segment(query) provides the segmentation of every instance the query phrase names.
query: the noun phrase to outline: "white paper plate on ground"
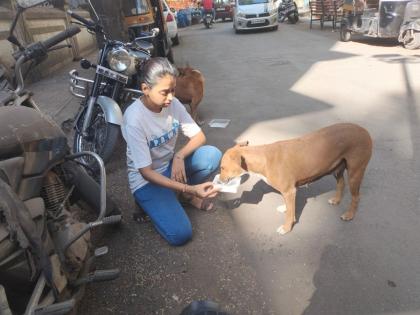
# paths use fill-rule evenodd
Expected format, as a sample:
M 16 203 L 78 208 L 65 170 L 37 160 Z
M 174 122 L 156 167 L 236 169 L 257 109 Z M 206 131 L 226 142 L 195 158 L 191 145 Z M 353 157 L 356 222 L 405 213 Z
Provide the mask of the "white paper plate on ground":
M 208 123 L 210 127 L 215 128 L 226 128 L 230 122 L 230 120 L 228 119 L 213 119 Z
M 231 179 L 228 183 L 224 183 L 220 181 L 220 174 L 217 174 L 214 179 L 213 182 L 213 186 L 219 189 L 220 192 L 231 193 L 236 193 L 240 185 L 241 179 L 242 178 L 238 177 Z

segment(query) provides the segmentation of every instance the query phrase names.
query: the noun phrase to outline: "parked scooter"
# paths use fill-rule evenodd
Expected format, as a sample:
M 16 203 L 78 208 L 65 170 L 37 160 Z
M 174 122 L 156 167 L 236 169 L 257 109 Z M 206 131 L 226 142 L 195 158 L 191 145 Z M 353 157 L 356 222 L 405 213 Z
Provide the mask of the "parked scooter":
M 83 99 L 79 110 L 74 119 L 70 119 L 75 131 L 73 148 L 74 152 L 90 151 L 98 154 L 106 164 L 110 159 L 117 141 L 122 120 L 122 111 L 120 107 L 142 94 L 138 89 L 139 83 L 139 70 L 143 63 L 153 55 L 153 45 L 145 40 L 156 37 L 160 29 L 154 29 L 150 32 L 145 32 L 144 36 L 134 39 L 130 44 L 108 39 L 99 22 L 87 20 L 71 11 L 67 11 L 69 15 L 89 30 L 103 37 L 103 46 L 99 53 L 98 64 L 94 64 L 84 59 L 80 60 L 83 69 L 95 68 L 96 72 L 93 80 L 81 77 L 76 70 L 70 70 L 70 90 L 74 95 Z M 89 157 L 83 158 L 83 162 L 92 167 L 93 160 Z M 94 8 L 88 0 L 94 13 Z
M 278 11 L 278 21 L 282 23 L 284 22 L 287 17 L 288 21 L 292 24 L 296 24 L 297 23 L 299 19 L 299 15 L 297 5 L 293 0 L 282 0 L 282 1 L 279 6 Z
M 211 28 L 211 27 L 214 22 L 214 17 L 212 11 L 205 11 L 203 17 L 203 23 L 207 29 Z
M 103 163 L 98 155 L 90 152 L 71 154 L 65 136 L 59 127 L 49 118 L 41 113 L 31 97 L 31 92 L 25 89 L 22 73 L 22 66 L 27 62 L 44 60 L 50 51 L 59 48 L 56 44 L 78 33 L 80 28 L 73 26 L 48 39 L 24 47 L 13 34 L 14 28 L 23 10 L 46 1 L 44 0 L 17 0 L 17 14 L 13 22 L 8 40 L 20 49 L 15 55 L 15 76 L 8 81 L 2 76 L 0 96 L 0 278 L 0 314 L 66 314 L 73 310 L 82 296 L 86 283 L 116 279 L 119 274 L 119 269 L 90 271 L 96 257 L 105 255 L 108 250 L 105 246 L 93 251 L 90 239 L 90 230 L 100 225 L 117 223 L 122 219 L 119 214 L 106 217 L 107 213 L 118 213 L 118 209 L 106 197 L 106 181 Z M 91 155 L 100 166 L 100 186 L 75 159 L 84 155 Z M 79 220 L 75 214 L 88 208 L 93 208 L 99 213 L 96 220 L 87 224 Z

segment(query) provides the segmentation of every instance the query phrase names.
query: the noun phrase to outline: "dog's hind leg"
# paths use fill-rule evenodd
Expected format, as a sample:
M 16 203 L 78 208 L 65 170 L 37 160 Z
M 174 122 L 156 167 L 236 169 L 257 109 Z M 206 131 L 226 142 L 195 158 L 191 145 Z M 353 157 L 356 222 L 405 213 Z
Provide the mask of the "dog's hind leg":
M 336 188 L 336 192 L 334 197 L 329 199 L 328 203 L 332 205 L 338 205 L 341 201 L 342 198 L 345 185 L 344 176 L 343 176 L 345 168 L 346 168 L 346 163 L 344 159 L 337 167 L 334 171 L 333 173 L 335 178 L 336 178 L 337 183 Z
M 277 229 L 277 232 L 282 235 L 283 235 L 291 231 L 293 225 L 296 221 L 295 212 L 296 192 L 296 188 L 292 188 L 294 189 L 290 190 L 286 193 L 282 194 L 286 204 L 286 208 L 285 223 Z
M 200 121 L 198 114 L 198 106 L 202 98 L 193 97 L 193 98 L 190 104 L 191 114 L 191 115 L 194 120 L 199 125 L 201 125 L 205 122 L 201 120 Z
M 358 165 L 355 169 L 354 167 L 348 166 L 347 171 L 348 169 L 348 175 L 349 187 L 352 197 L 351 203 L 348 209 L 341 217 L 344 221 L 348 221 L 353 219 L 356 213 L 358 205 L 360 198 L 360 194 L 359 192 L 361 183 L 364 175 L 365 169 L 367 165 L 361 165 L 363 166 Z

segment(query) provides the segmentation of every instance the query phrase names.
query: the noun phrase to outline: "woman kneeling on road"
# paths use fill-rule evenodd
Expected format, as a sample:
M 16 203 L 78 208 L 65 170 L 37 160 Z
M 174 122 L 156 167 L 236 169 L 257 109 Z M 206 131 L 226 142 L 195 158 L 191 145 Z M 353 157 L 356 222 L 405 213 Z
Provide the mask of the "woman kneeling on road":
M 204 144 L 207 138 L 174 94 L 176 83 L 176 70 L 165 58 L 157 57 L 149 60 L 142 69 L 141 88 L 144 95 L 131 104 L 124 113 L 124 119 L 122 127 L 122 133 L 127 143 L 127 158 L 129 185 L 137 203 L 149 215 L 157 230 L 171 245 L 178 246 L 184 244 L 192 238 L 192 227 L 188 217 L 177 198 L 176 192 L 180 192 L 194 207 L 204 210 L 210 210 L 213 205 L 208 198 L 216 197 L 217 193 L 211 182 L 204 181 L 218 168 L 222 154 L 217 148 Z M 179 151 L 174 154 L 176 141 L 179 129 L 190 139 Z

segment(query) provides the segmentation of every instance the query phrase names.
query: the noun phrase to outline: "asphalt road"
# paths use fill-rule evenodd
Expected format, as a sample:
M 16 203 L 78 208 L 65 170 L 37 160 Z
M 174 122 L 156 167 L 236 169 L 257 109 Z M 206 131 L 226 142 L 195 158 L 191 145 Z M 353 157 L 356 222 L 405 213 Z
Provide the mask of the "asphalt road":
M 208 31 L 199 25 L 180 30 L 180 45 L 173 49 L 178 66 L 188 64 L 201 70 L 206 79 L 206 95 L 199 108 L 200 117 L 207 122 L 203 127 L 209 142 L 224 150 L 240 140 L 249 140 L 251 144 L 261 144 L 289 138 L 338 122 L 355 122 L 368 129 L 374 141 L 374 152 L 362 185 L 359 211 L 353 222 L 342 222 L 339 217 L 349 204 L 350 198 L 347 187 L 342 205 L 332 206 L 326 202 L 334 193 L 335 181 L 331 175 L 299 190 L 297 200 L 298 222 L 291 233 L 283 237 L 275 232 L 284 220 L 284 215 L 275 210 L 283 202 L 282 197 L 254 175 L 249 177 L 237 195 L 220 195 L 217 210 L 208 213 L 188 208 L 194 231 L 193 240 L 184 247 L 170 248 L 154 230 L 150 223 L 136 223 L 129 218 L 135 206 L 127 184 L 125 161 L 125 145 L 121 142 L 108 168 L 108 190 L 120 205 L 125 215 L 125 221 L 119 229 L 102 229 L 95 235 L 97 245 L 108 245 L 111 253 L 97 262 L 100 268 L 120 267 L 122 275 L 116 281 L 89 285 L 79 314 L 177 314 L 193 299 L 212 299 L 232 314 L 318 315 L 323 314 L 420 314 L 420 254 L 418 245 L 420 234 L 420 52 L 406 50 L 392 41 L 363 40 L 347 43 L 339 42 L 337 33 L 327 26 L 322 32 L 317 24 L 311 31 L 308 24 L 302 22 L 297 25 L 280 25 L 278 31 L 235 35 L 231 23 L 219 23 Z M 212 118 L 226 118 L 232 120 L 226 129 L 212 129 L 206 124 Z M 66 116 L 60 110 L 55 116 Z

